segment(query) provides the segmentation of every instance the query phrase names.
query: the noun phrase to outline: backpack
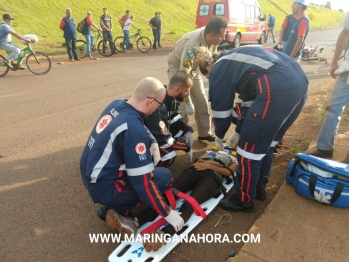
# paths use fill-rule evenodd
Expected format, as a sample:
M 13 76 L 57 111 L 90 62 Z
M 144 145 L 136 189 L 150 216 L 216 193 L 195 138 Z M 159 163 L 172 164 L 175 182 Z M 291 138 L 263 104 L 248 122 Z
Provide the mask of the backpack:
M 295 188 L 297 193 L 307 198 L 312 199 L 320 203 L 342 208 L 349 208 L 349 165 L 331 160 L 323 159 L 313 156 L 301 153 L 298 153 L 295 159 L 294 159 L 289 163 L 286 179 L 287 183 L 292 184 Z
M 77 25 L 76 28 L 77 32 L 82 33 L 83 31 L 83 30 L 85 23 L 85 19 L 81 20 Z

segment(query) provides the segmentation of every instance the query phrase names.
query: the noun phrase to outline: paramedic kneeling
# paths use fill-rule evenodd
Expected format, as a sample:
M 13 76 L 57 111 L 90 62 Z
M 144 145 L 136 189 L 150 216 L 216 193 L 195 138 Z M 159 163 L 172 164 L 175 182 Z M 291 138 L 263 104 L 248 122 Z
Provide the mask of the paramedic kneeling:
M 144 126 L 142 118 L 154 112 L 159 106 L 166 95 L 166 91 L 161 82 L 154 78 L 148 77 L 140 81 L 130 100 L 116 100 L 110 103 L 101 114 L 88 139 L 80 161 L 80 171 L 83 182 L 94 202 L 104 205 L 97 213 L 100 218 L 106 221 L 111 228 L 123 234 L 136 234 L 137 226 L 130 220 L 126 223 L 120 223 L 121 215 L 127 216 L 129 210 L 134 208 L 142 202 L 162 216 L 178 231 L 183 227 L 184 222 L 179 213 L 168 206 L 162 196 L 163 192 L 172 186 L 172 174 L 167 168 L 155 168 L 151 158 L 156 150 L 159 156 L 159 149 L 155 139 Z
M 229 211 L 255 212 L 253 200 L 256 196 L 257 181 L 267 181 L 271 167 L 273 156 L 273 150 L 288 129 L 299 115 L 307 99 L 308 93 L 308 80 L 300 66 L 290 57 L 272 48 L 250 47 L 236 48 L 226 53 L 215 62 L 209 52 L 201 56 L 199 63 L 201 73 L 209 78 L 209 95 L 215 128 L 216 140 L 216 146 L 222 149 L 224 136 L 231 124 L 235 93 L 244 96 L 256 95 L 256 97 L 251 104 L 243 122 L 237 142 L 237 158 L 239 165 L 234 178 L 236 193 L 231 199 L 222 199 L 219 206 Z

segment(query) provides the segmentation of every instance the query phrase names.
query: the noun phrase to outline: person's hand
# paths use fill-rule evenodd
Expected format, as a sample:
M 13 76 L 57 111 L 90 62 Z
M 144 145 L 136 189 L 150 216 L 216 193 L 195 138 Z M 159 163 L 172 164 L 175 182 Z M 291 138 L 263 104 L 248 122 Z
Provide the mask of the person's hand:
M 331 77 L 336 79 L 337 77 L 338 76 L 333 73 L 339 68 L 338 61 L 333 61 L 331 64 L 329 71 L 329 72 L 331 76 Z
M 218 166 L 216 167 L 221 167 L 223 166 L 219 163 L 212 160 L 209 160 L 205 161 L 205 162 L 211 165 Z
M 169 137 L 166 141 L 169 146 L 172 146 L 175 140 L 173 137 Z
M 221 139 L 217 137 L 215 139 L 215 146 L 216 146 L 218 150 L 222 150 L 223 148 L 223 139 Z
M 151 143 L 150 149 L 150 153 L 153 159 L 154 166 L 156 166 L 160 160 L 161 159 L 160 154 L 159 147 L 157 143 L 153 143 L 152 145 Z
M 195 170 L 200 171 L 201 171 L 205 170 L 210 169 L 209 164 L 206 162 L 198 162 L 198 161 L 191 166 L 193 166 Z
M 190 116 L 194 114 L 195 110 L 194 109 L 194 105 L 191 103 L 186 103 L 186 111 L 189 116 L 190 114 Z
M 31 40 L 27 38 L 25 38 L 25 42 L 27 43 L 31 43 Z
M 184 225 L 184 222 L 183 218 L 180 216 L 181 214 L 182 213 L 175 210 L 171 210 L 170 214 L 166 217 L 163 218 L 167 221 L 167 222 L 173 226 L 177 233 L 179 231 L 183 228 Z
M 236 146 L 237 142 L 238 143 L 239 138 L 239 134 L 235 132 L 233 134 L 228 141 L 228 143 L 227 143 L 229 147 L 233 147 Z
M 190 148 L 192 148 L 194 141 L 194 137 L 192 132 L 191 131 L 187 132 L 184 136 L 185 138 L 185 142 L 190 145 Z

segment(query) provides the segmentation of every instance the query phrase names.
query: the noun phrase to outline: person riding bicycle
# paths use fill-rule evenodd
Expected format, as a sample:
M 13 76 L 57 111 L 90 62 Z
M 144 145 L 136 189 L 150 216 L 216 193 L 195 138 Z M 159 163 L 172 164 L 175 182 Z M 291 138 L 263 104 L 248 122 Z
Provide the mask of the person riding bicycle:
M 12 26 L 12 25 L 14 18 L 11 17 L 10 14 L 4 14 L 3 16 L 3 20 L 0 25 L 0 49 L 2 49 L 8 52 L 10 52 L 10 54 L 4 62 L 6 65 L 12 69 L 11 61 L 17 57 L 18 57 L 21 51 L 21 48 L 16 45 L 12 43 L 12 36 L 10 35 L 13 35 L 19 39 L 29 43 L 31 42 L 31 40 L 25 38 L 14 30 Z M 22 61 L 18 66 L 19 69 L 27 69 L 22 65 Z

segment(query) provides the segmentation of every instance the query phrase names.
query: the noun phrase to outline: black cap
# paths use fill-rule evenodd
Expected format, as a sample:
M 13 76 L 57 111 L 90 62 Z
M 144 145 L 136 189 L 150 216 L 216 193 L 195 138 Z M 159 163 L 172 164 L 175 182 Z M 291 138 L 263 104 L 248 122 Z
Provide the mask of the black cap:
M 4 14 L 3 17 L 4 21 L 6 19 L 10 20 L 14 20 L 15 19 L 11 17 L 10 14 Z

